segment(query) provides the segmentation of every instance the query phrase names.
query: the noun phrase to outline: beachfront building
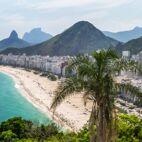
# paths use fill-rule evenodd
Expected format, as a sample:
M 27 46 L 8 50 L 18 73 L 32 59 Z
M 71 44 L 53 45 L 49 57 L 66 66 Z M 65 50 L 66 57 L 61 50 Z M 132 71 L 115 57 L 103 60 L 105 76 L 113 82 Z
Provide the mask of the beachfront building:
M 57 56 L 52 57 L 48 56 L 42 56 L 38 55 L 32 56 L 26 56 L 26 54 L 21 55 L 17 55 L 9 54 L 7 55 L 0 55 L 0 63 L 6 65 L 11 65 L 17 67 L 15 66 L 22 67 L 23 67 L 31 69 L 37 69 L 43 71 L 48 71 L 58 75 L 65 75 L 65 68 L 70 57 L 68 56 L 57 57 Z
M 130 51 L 122 51 L 122 58 L 125 59 L 130 59 Z

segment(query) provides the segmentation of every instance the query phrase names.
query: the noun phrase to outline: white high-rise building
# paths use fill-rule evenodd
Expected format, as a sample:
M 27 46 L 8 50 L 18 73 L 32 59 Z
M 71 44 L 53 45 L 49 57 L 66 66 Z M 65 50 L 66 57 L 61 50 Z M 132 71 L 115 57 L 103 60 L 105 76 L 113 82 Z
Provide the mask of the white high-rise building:
M 130 59 L 130 51 L 122 51 L 122 58 L 126 59 Z

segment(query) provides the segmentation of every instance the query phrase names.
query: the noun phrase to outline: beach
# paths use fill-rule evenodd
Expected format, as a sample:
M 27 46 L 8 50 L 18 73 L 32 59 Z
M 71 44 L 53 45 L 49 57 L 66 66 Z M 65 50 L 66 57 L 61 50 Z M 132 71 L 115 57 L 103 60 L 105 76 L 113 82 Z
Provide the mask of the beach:
M 2 72 L 12 77 L 15 82 L 15 87 L 21 92 L 20 94 L 24 96 L 28 101 L 42 112 L 46 114 L 49 118 L 59 125 L 66 129 L 77 132 L 78 131 L 88 122 L 90 116 L 92 103 L 91 100 L 85 107 L 84 104 L 83 99 L 81 93 L 79 94 L 75 94 L 72 96 L 68 98 L 59 105 L 53 115 L 53 110 L 50 109 L 52 101 L 54 96 L 54 92 L 57 88 L 60 81 L 59 80 L 55 81 L 51 81 L 46 77 L 42 77 L 38 74 L 34 74 L 34 71 L 26 71 L 25 69 L 21 68 L 15 68 L 7 66 L 0 66 L 0 72 Z M 135 106 L 131 103 L 129 103 L 120 99 L 116 99 L 116 106 L 123 109 L 124 110 L 129 114 L 131 115 L 135 115 L 141 118 L 142 118 L 142 109 Z M 125 77 L 121 77 L 116 79 L 118 80 L 119 81 Z M 121 104 L 125 104 L 126 105 L 121 105 Z
M 38 74 L 34 74 L 34 71 L 27 71 L 21 68 L 16 68 L 5 66 L 0 66 L 0 72 L 2 72 L 12 77 L 15 82 L 15 86 L 27 100 L 31 103 L 37 108 L 44 113 L 57 124 L 65 128 L 73 131 L 77 131 L 81 129 L 87 122 L 89 119 L 90 114 L 91 110 L 91 102 L 89 102 L 87 106 L 84 106 L 83 100 L 81 94 L 77 94 L 73 96 L 68 98 L 55 110 L 54 115 L 50 107 L 53 99 L 54 93 L 59 83 L 59 79 L 58 81 L 51 81 L 46 77 L 42 77 Z

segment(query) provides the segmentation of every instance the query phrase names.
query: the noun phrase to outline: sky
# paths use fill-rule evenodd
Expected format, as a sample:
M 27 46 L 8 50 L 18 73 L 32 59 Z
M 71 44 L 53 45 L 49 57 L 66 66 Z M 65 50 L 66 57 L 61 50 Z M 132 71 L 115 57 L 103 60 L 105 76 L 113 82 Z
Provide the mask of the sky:
M 136 26 L 142 27 L 142 0 L 0 0 L 0 39 L 2 39 L 9 36 L 9 35 L 12 30 L 16 30 L 21 38 L 25 32 L 29 32 L 33 28 L 41 27 L 43 31 L 47 32 L 53 35 L 59 34 L 69 27 L 75 23 L 79 21 L 89 21 L 99 29 L 101 30 L 114 31 L 112 32 L 127 30 L 134 28 Z

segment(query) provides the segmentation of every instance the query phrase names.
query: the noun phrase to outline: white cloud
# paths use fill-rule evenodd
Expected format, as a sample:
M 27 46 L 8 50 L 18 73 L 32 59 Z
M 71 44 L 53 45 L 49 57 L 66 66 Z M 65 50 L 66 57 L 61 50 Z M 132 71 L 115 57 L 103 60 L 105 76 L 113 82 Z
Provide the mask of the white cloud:
M 44 1 L 38 0 L 16 0 L 16 4 L 19 6 L 23 6 L 27 8 L 30 8 L 38 10 L 39 10 L 56 9 L 72 7 L 80 7 L 90 5 L 90 6 L 94 6 L 94 8 L 97 7 L 97 9 L 109 8 L 118 6 L 129 3 L 133 2 L 135 0 L 74 0 L 76 1 L 70 0 L 48 0 Z
M 125 28 L 130 27 L 135 24 L 136 25 L 142 25 L 142 21 L 134 20 L 139 18 L 132 18 L 126 19 L 128 18 L 127 16 L 129 13 L 124 16 L 118 14 L 120 18 L 118 20 L 115 14 L 112 14 L 117 11 L 122 9 L 120 8 L 124 6 L 125 6 L 128 11 L 130 10 L 126 7 L 131 4 L 136 3 L 136 0 L 81 0 L 5 0 L 0 2 L 1 7 L 0 12 L 0 17 L 1 21 L 0 25 L 1 29 L 1 37 L 6 35 L 10 30 L 15 29 L 22 35 L 24 32 L 28 31 L 33 28 L 41 26 L 46 31 L 51 33 L 57 34 L 69 27 L 76 22 L 80 20 L 87 20 L 94 24 L 97 27 L 104 30 L 111 30 L 115 31 L 120 29 L 120 30 Z M 137 4 L 139 0 L 137 0 Z M 125 19 L 123 18 L 126 17 Z M 125 15 L 125 11 L 124 14 Z

